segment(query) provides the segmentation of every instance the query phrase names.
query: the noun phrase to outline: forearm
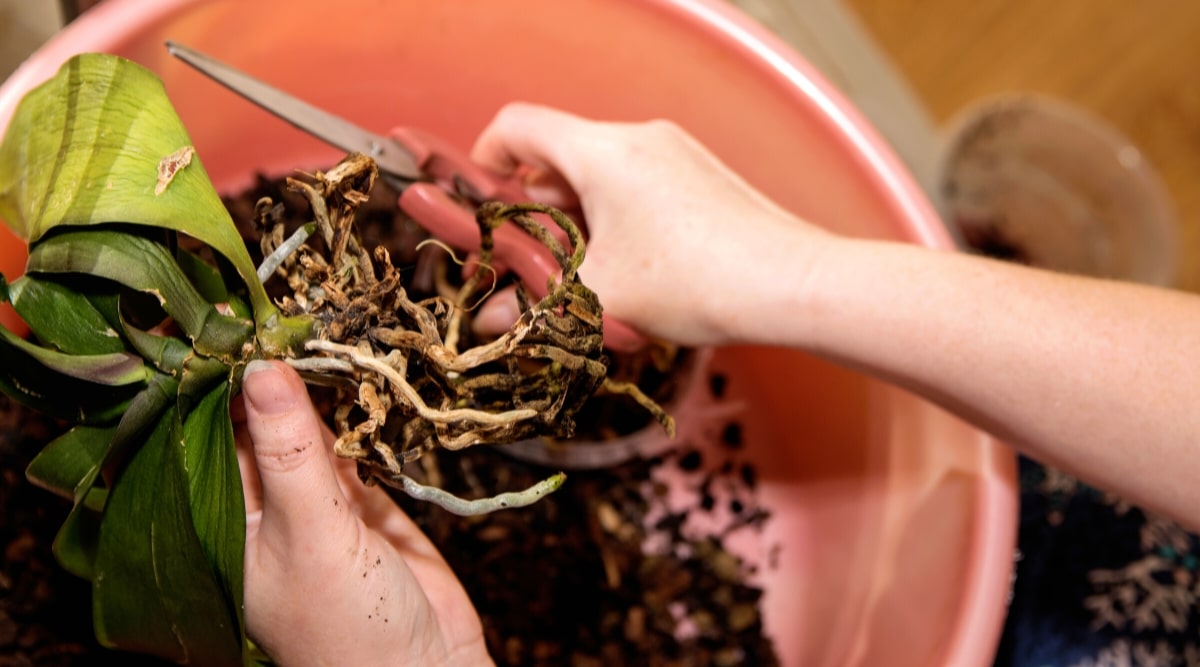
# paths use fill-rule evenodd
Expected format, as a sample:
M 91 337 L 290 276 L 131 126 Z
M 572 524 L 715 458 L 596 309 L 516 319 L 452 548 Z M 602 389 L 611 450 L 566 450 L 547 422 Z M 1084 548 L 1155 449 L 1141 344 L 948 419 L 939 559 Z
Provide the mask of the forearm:
M 1200 298 L 1147 287 L 1071 277 L 988 260 L 890 243 L 838 240 L 830 243 L 806 275 L 797 275 L 799 300 L 778 312 L 761 314 L 783 324 L 784 338 L 762 342 L 797 345 L 908 388 L 944 406 L 1040 460 L 1064 467 L 1089 481 L 1195 525 L 1192 514 L 1200 497 L 1200 411 L 1196 407 L 1200 365 L 1193 361 L 1200 346 Z

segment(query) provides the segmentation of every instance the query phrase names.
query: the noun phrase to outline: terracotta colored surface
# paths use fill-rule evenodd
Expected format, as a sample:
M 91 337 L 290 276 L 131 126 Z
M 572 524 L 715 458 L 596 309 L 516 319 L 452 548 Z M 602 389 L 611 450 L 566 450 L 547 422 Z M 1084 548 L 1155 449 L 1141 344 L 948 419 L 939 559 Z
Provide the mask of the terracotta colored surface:
M 26 255 L 23 243 L 12 232 L 7 226 L 0 225 L 0 273 L 11 279 L 22 272 L 25 264 Z M 23 334 L 26 328 L 8 303 L 0 304 L 0 325 Z
M 756 185 L 797 213 L 842 232 L 947 247 L 949 241 L 913 182 L 858 115 L 790 50 L 719 3 L 702 1 L 516 0 L 507 3 L 441 2 L 315 2 L 145 2 L 110 0 L 78 21 L 0 89 L 0 123 L 4 123 L 21 91 L 50 75 L 71 52 L 100 49 L 126 55 L 159 71 L 192 136 L 200 158 L 225 189 L 245 182 L 256 169 L 280 170 L 329 163 L 337 154 L 237 99 L 168 57 L 161 43 L 169 38 L 203 50 L 375 130 L 400 121 L 439 132 L 465 147 L 504 101 L 536 100 L 607 119 L 671 118 L 695 134 Z M 719 350 L 713 365 L 728 374 L 731 398 L 748 401 L 744 421 L 748 454 L 758 462 L 764 500 L 775 513 L 764 536 L 748 546 L 764 564 L 766 620 L 788 665 L 988 665 L 1003 616 L 1015 534 L 1015 486 L 1012 456 L 1005 448 L 922 401 L 797 352 L 746 348 Z

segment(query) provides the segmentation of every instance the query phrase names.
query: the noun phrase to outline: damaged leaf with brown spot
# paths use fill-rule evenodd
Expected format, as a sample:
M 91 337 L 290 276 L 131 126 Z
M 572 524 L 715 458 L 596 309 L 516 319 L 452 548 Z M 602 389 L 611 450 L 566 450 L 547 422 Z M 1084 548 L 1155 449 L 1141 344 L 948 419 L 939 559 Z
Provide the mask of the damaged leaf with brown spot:
M 189 145 L 183 147 L 162 159 L 159 163 L 157 171 L 157 181 L 155 189 L 155 195 L 162 195 L 173 180 L 177 173 L 189 165 L 195 153 L 195 148 Z

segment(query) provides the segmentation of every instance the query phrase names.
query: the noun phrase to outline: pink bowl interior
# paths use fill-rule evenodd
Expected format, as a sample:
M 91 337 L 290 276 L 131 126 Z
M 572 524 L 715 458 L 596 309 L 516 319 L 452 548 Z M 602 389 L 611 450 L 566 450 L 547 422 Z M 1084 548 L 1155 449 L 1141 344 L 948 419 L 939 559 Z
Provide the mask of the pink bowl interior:
M 841 233 L 949 247 L 949 241 L 928 204 L 895 158 L 857 113 L 787 46 L 721 3 L 703 1 L 515 0 L 510 2 L 353 0 L 334 4 L 317 0 L 277 2 L 108 0 L 54 39 L 0 87 L 0 125 L 6 124 L 19 97 L 77 51 L 105 51 L 129 57 L 157 71 L 190 132 L 201 160 L 225 192 L 248 182 L 256 170 L 279 171 L 331 163 L 339 153 L 272 118 L 170 58 L 162 44 L 168 38 L 200 49 L 373 130 L 400 123 L 431 129 L 466 148 L 502 103 L 514 100 L 542 102 L 605 120 L 671 118 L 698 137 L 751 182 L 792 211 Z M 744 424 L 748 455 L 758 464 L 761 500 L 774 512 L 764 532 L 749 545 L 767 565 L 761 574 L 767 627 L 787 665 L 990 665 L 1005 608 L 1015 536 L 1015 477 L 1012 453 L 1000 444 L 922 400 L 799 352 L 760 348 L 719 349 L 713 366 L 728 375 L 731 398 L 747 402 Z

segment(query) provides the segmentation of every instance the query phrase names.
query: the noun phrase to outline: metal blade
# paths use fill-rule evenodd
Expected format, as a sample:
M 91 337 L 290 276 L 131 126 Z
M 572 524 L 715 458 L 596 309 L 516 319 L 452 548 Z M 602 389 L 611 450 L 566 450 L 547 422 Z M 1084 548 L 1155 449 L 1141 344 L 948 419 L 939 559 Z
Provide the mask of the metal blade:
M 171 54 L 251 102 L 302 130 L 332 145 L 347 151 L 358 151 L 374 159 L 382 171 L 412 181 L 421 180 L 422 172 L 409 152 L 395 140 L 367 131 L 340 117 L 320 109 L 195 50 L 168 40 L 165 44 Z

